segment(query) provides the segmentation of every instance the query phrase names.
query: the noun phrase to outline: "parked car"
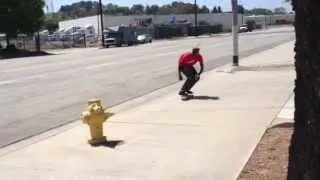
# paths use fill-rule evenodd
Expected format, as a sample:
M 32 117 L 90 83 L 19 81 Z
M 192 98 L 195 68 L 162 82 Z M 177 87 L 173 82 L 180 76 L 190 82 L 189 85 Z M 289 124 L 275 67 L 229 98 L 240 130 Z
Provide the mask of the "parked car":
M 151 43 L 152 41 L 152 36 L 149 34 L 141 34 L 143 35 L 138 35 L 137 38 L 138 43 Z
M 249 29 L 247 24 L 244 24 L 240 26 L 239 29 L 239 33 L 248 32 L 249 32 Z

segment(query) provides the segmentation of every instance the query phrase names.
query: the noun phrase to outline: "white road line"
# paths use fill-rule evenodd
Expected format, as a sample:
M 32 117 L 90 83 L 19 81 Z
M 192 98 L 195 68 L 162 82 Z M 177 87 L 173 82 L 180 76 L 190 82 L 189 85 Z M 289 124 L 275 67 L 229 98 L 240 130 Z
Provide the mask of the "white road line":
M 76 68 L 79 69 L 85 69 L 90 70 L 104 67 L 113 65 L 117 65 L 130 63 L 135 62 L 141 60 L 156 59 L 154 58 L 165 57 L 171 55 L 177 55 L 176 59 L 177 58 L 178 58 L 180 49 L 183 48 L 180 44 L 179 52 L 177 49 L 176 51 L 159 53 L 150 56 L 143 54 L 141 55 L 145 55 L 143 57 L 133 58 L 125 61 L 107 62 L 107 63 L 91 65 L 91 66 Z M 40 74 L 22 77 L 17 79 L 7 80 L 0 81 L 0 86 L 3 85 L 12 84 L 34 79 L 40 79 L 48 77 L 50 75 L 54 74 L 61 73 L 61 71 L 53 71 L 55 72 L 51 72 Z M 202 49 L 205 51 L 208 50 L 213 47 L 215 47 L 220 46 L 231 43 L 228 41 L 225 42 L 211 45 L 204 46 L 204 44 Z M 75 69 L 73 68 L 71 69 L 63 70 L 64 74 L 66 72 L 72 71 Z M 115 54 L 117 55 L 112 55 L 115 57 L 122 56 L 125 54 L 119 54 L 121 55 Z M 60 62 L 57 64 L 63 64 L 68 62 Z M 190 44 L 186 45 L 182 45 L 185 46 L 189 46 Z M 87 59 L 83 60 L 87 62 Z M 38 67 L 33 67 L 36 68 L 40 68 Z M 71 63 L 70 60 L 69 63 Z
M 49 74 L 54 74 L 52 73 L 44 73 L 46 74 L 41 74 L 28 76 L 21 78 L 20 78 L 9 80 L 0 81 L 0 86 L 3 85 L 13 84 L 21 82 L 28 80 L 37 79 L 43 79 L 47 77 L 48 77 Z M 67 70 L 70 71 L 72 70 Z
M 114 65 L 124 64 L 141 60 L 153 59 L 155 57 L 168 56 L 166 55 L 176 54 L 176 52 L 172 52 L 170 53 L 163 53 L 155 55 L 151 57 L 146 56 L 139 58 L 135 58 L 128 61 L 114 62 L 112 62 L 101 64 L 89 66 L 85 68 L 89 70 L 103 67 L 107 66 Z M 50 76 L 48 75 L 60 73 L 56 71 L 55 72 L 51 72 L 42 74 L 33 75 L 20 78 L 16 79 L 0 81 L 0 87 L 1 85 L 5 85 L 12 84 L 22 82 L 27 80 L 38 79 L 43 79 L 48 77 Z M 63 70 L 64 74 L 66 72 L 73 71 L 74 69 Z
M 107 53 L 103 54 L 93 57 L 88 57 L 84 59 L 80 60 L 73 60 L 58 62 L 53 62 L 42 64 L 37 64 L 24 67 L 21 67 L 12 69 L 8 69 L 3 71 L 5 73 L 19 72 L 19 71 L 36 69 L 46 67 L 71 64 L 78 63 L 80 63 L 88 61 L 91 59 L 95 59 L 101 57 L 105 57 L 106 59 L 115 58 L 127 55 L 129 55 L 132 53 L 141 53 L 146 52 L 147 49 L 143 49 L 145 50 L 138 51 L 121 53 L 109 55 Z M 154 51 L 148 51 L 148 53 L 152 54 L 153 52 L 158 51 L 160 50 L 158 49 L 168 49 L 181 46 L 182 45 L 170 45 L 172 46 L 167 46 L 156 48 L 150 48 L 153 49 L 157 49 Z M 67 57 L 71 59 L 74 58 L 72 57 Z M 73 57 L 75 58 L 79 58 L 80 57 Z
M 156 57 L 161 57 L 170 55 L 174 55 L 176 54 L 178 59 L 179 53 L 178 51 L 173 51 L 175 52 L 170 52 L 160 53 L 150 56 L 146 56 L 138 58 L 134 58 L 126 61 L 115 62 L 111 62 L 100 64 L 89 66 L 88 65 L 87 69 L 93 69 L 100 68 L 108 66 L 115 65 L 124 64 L 137 61 L 139 60 L 154 59 Z M 206 47 L 202 49 L 205 49 L 210 48 L 223 45 L 229 43 L 227 42 L 228 43 L 223 43 L 215 44 L 210 46 L 206 46 Z
M 73 59 L 82 58 L 81 55 L 76 55 L 60 58 L 58 57 L 60 61 L 60 62 L 51 61 L 51 62 L 43 64 L 31 63 L 25 63 L 26 67 L 9 68 L 1 72 L 7 73 L 18 72 L 20 71 L 36 69 L 45 67 L 61 65 L 64 65 L 76 63 L 80 63 L 88 61 L 88 60 L 97 58 L 101 57 L 105 57 L 106 59 L 120 57 L 125 55 L 130 56 L 131 53 L 142 53 L 147 52 L 151 54 L 159 51 L 160 50 L 170 49 L 175 47 L 178 49 L 182 48 L 186 46 L 190 46 L 191 47 L 193 45 L 194 41 L 198 41 L 196 42 L 202 41 L 202 43 L 210 43 L 211 45 L 211 39 L 190 39 L 187 44 L 183 43 L 179 40 L 175 41 L 167 42 L 169 41 L 163 42 L 160 44 L 164 46 L 156 47 L 159 45 L 157 44 L 153 45 L 153 44 L 148 45 L 130 49 L 126 49 L 126 52 L 122 53 L 122 49 L 112 49 L 116 51 L 112 51 L 114 52 L 108 51 L 97 51 L 98 55 L 94 57 L 87 57 L 83 59 L 77 60 L 68 60 L 69 59 Z M 225 42 L 222 39 L 215 39 L 214 43 L 218 43 Z M 42 59 L 37 62 L 41 63 Z M 108 53 L 112 53 L 112 55 L 108 55 Z M 92 50 L 88 52 L 91 54 Z M 63 60 L 67 60 L 67 61 L 63 61 Z
M 0 85 L 14 84 L 16 81 L 17 80 L 7 80 L 3 81 L 0 81 Z
M 100 64 L 89 66 L 85 69 L 94 69 L 108 66 L 115 65 L 126 64 L 131 62 L 140 61 L 138 60 L 154 59 L 156 57 L 169 56 L 167 55 L 177 54 L 177 52 L 167 52 L 165 53 L 159 53 L 155 55 L 151 56 L 146 56 L 137 58 L 133 58 L 129 60 L 117 62 L 112 62 Z

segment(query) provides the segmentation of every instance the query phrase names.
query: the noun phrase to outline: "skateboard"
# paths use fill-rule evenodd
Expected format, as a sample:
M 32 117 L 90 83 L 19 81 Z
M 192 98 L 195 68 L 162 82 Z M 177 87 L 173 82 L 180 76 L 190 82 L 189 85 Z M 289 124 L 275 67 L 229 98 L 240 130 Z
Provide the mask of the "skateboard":
M 181 100 L 186 101 L 194 98 L 194 95 L 190 94 L 186 95 L 181 96 Z

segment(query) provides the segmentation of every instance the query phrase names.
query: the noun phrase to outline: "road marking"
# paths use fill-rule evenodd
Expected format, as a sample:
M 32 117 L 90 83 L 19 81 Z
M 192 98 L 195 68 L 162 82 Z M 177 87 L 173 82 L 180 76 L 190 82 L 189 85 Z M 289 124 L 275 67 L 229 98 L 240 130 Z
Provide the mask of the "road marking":
M 175 54 L 177 54 L 177 52 L 167 52 L 165 53 L 159 53 L 155 55 L 148 57 L 150 56 L 146 56 L 137 58 L 133 58 L 129 60 L 125 61 L 116 62 L 112 62 L 100 64 L 89 66 L 85 69 L 94 69 L 108 66 L 115 65 L 125 64 L 133 62 L 140 60 L 154 59 L 155 57 L 159 57 Z
M 155 57 L 167 56 L 168 55 L 175 54 L 178 52 L 173 52 L 169 53 L 160 53 L 151 57 L 146 56 L 137 58 L 134 58 L 127 61 L 116 62 L 112 62 L 101 64 L 89 66 L 84 69 L 86 69 L 90 70 L 107 66 L 114 65 L 124 64 L 141 60 L 153 59 Z M 28 76 L 21 78 L 9 80 L 0 81 L 0 86 L 3 85 L 12 84 L 22 82 L 27 80 L 38 79 L 42 79 L 47 77 L 52 74 L 62 73 L 60 72 L 62 71 L 56 71 L 47 73 L 41 74 L 39 74 Z M 65 70 L 62 72 L 67 72 L 75 70 L 73 69 L 67 69 L 69 70 Z M 81 68 L 76 68 L 79 69 L 83 69 Z
M 129 59 L 124 61 L 108 62 L 101 64 L 95 64 L 90 66 L 84 67 L 76 67 L 63 70 L 59 71 L 48 72 L 46 73 L 28 76 L 27 76 L 17 79 L 6 80 L 0 81 L 0 86 L 3 85 L 12 84 L 28 80 L 35 79 L 45 78 L 49 76 L 49 75 L 58 74 L 63 72 L 65 73 L 70 71 L 74 71 L 75 69 L 82 70 L 90 70 L 109 66 L 113 65 L 117 65 L 131 63 L 136 61 L 140 63 L 146 60 L 153 60 L 160 57 L 165 57 L 171 55 L 177 55 L 176 59 L 177 58 L 178 58 L 180 52 L 179 51 L 186 47 L 190 46 L 191 49 L 190 42 L 189 44 L 184 44 L 176 45 L 180 48 L 174 49 L 172 50 L 174 51 L 168 52 L 159 53 L 152 55 L 153 51 L 148 52 L 148 54 L 143 54 L 141 55 L 143 56 L 130 59 L 124 57 L 124 59 Z M 203 45 L 202 50 L 206 52 L 207 51 L 208 51 L 212 52 L 212 48 L 221 46 L 232 43 L 230 41 L 226 41 L 220 42 L 216 44 L 204 44 L 209 42 L 205 41 L 197 40 L 198 43 L 200 41 Z M 73 61 L 78 61 L 79 63 L 79 60 L 73 60 L 71 61 L 54 63 L 57 64 L 67 64 L 75 62 Z M 124 54 L 131 54 L 129 53 L 126 53 L 122 54 L 116 54 L 106 57 L 113 57 L 124 56 Z M 7 71 L 8 72 L 12 72 L 19 71 L 16 69 L 12 69 Z M 25 67 L 26 69 L 31 68 L 40 68 L 38 67 Z M 49 65 L 47 64 L 43 64 L 38 66 L 41 66 L 39 67 Z M 245 39 L 240 39 L 239 42 L 245 41 Z M 175 47 L 175 45 L 173 46 L 169 46 L 166 48 L 170 48 Z M 80 61 L 81 62 L 86 61 L 89 59 L 85 59 Z M 21 70 L 22 68 L 18 69 Z
M 103 57 L 105 56 L 106 58 L 107 59 L 120 57 L 125 55 L 129 55 L 128 56 L 132 53 L 142 53 L 146 51 L 146 49 L 143 49 L 145 50 L 141 50 L 132 52 L 131 51 L 123 53 L 120 53 L 109 55 L 105 53 L 94 57 L 88 57 L 84 59 L 78 60 L 73 60 L 58 62 L 53 62 L 42 64 L 33 64 L 35 65 L 30 64 L 30 66 L 24 67 L 20 67 L 12 69 L 8 69 L 3 71 L 5 73 L 19 72 L 20 71 L 36 69 L 51 66 L 65 65 L 77 63 L 83 63 L 89 60 L 98 58 Z M 177 44 L 179 45 L 173 45 L 155 48 L 149 48 L 152 49 L 156 49 L 155 51 L 157 51 L 160 49 L 168 49 L 181 46 L 181 44 Z M 75 58 L 79 58 L 78 56 L 76 57 L 67 57 L 66 59 L 71 58 L 69 59 Z M 155 52 L 153 51 L 149 51 L 150 55 L 151 54 Z M 64 60 L 66 58 L 64 58 L 60 60 Z
M 0 85 L 3 85 L 12 84 L 16 82 L 16 80 L 6 80 L 4 81 L 0 81 Z
M 113 58 L 120 57 L 125 55 L 130 56 L 131 53 L 142 53 L 147 51 L 151 54 L 160 51 L 158 50 L 162 50 L 174 48 L 179 49 L 184 48 L 187 46 L 192 46 L 194 41 L 202 41 L 203 43 L 209 43 L 211 44 L 212 39 L 207 39 L 203 42 L 205 40 L 197 39 L 192 39 L 186 44 L 182 41 L 178 40 L 174 41 L 169 41 L 158 43 L 154 45 L 152 44 L 144 46 L 139 46 L 136 48 L 125 49 L 130 51 L 128 51 L 123 53 L 117 51 L 122 51 L 122 49 L 111 49 L 116 51 L 110 53 L 116 53 L 111 55 L 106 54 L 111 52 L 109 51 L 97 51 L 98 55 L 94 57 L 87 57 L 83 59 L 77 60 L 68 60 L 69 59 L 73 59 L 82 58 L 82 56 L 80 55 L 76 55 L 60 58 L 60 62 L 57 62 L 53 61 L 48 63 L 42 64 L 28 63 L 25 67 L 9 68 L 3 71 L 5 73 L 9 73 L 35 69 L 42 68 L 49 66 L 65 65 L 77 63 L 82 63 L 88 61 L 88 60 L 97 58 L 105 56 L 107 60 L 108 59 Z M 215 45 L 223 45 L 224 43 L 223 39 L 219 39 L 218 43 L 221 43 Z M 159 47 L 157 47 L 157 46 L 159 45 L 163 45 Z M 88 52 L 91 54 L 92 50 Z M 39 60 L 39 63 L 43 61 Z M 140 49 L 139 47 L 143 48 L 144 49 Z M 61 61 L 63 60 L 67 60 L 68 61 Z M 79 51 L 78 48 L 77 51 Z M 215 41 L 217 40 L 216 38 Z M 152 50 L 150 51 L 147 50 Z
M 13 84 L 25 81 L 26 80 L 39 79 L 43 78 L 42 79 L 47 77 L 48 75 L 49 74 L 53 74 L 51 73 L 44 73 L 46 74 L 41 74 L 28 76 L 26 77 L 20 78 L 9 80 L 0 81 L 0 86 L 3 85 Z

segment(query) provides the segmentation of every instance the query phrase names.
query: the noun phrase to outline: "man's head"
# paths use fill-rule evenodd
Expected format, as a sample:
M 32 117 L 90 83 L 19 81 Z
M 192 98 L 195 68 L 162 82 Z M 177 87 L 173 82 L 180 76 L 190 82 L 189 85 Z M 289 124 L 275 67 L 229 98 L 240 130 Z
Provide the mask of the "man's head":
M 192 53 L 195 54 L 199 54 L 200 50 L 200 48 L 199 47 L 195 47 L 192 49 Z

